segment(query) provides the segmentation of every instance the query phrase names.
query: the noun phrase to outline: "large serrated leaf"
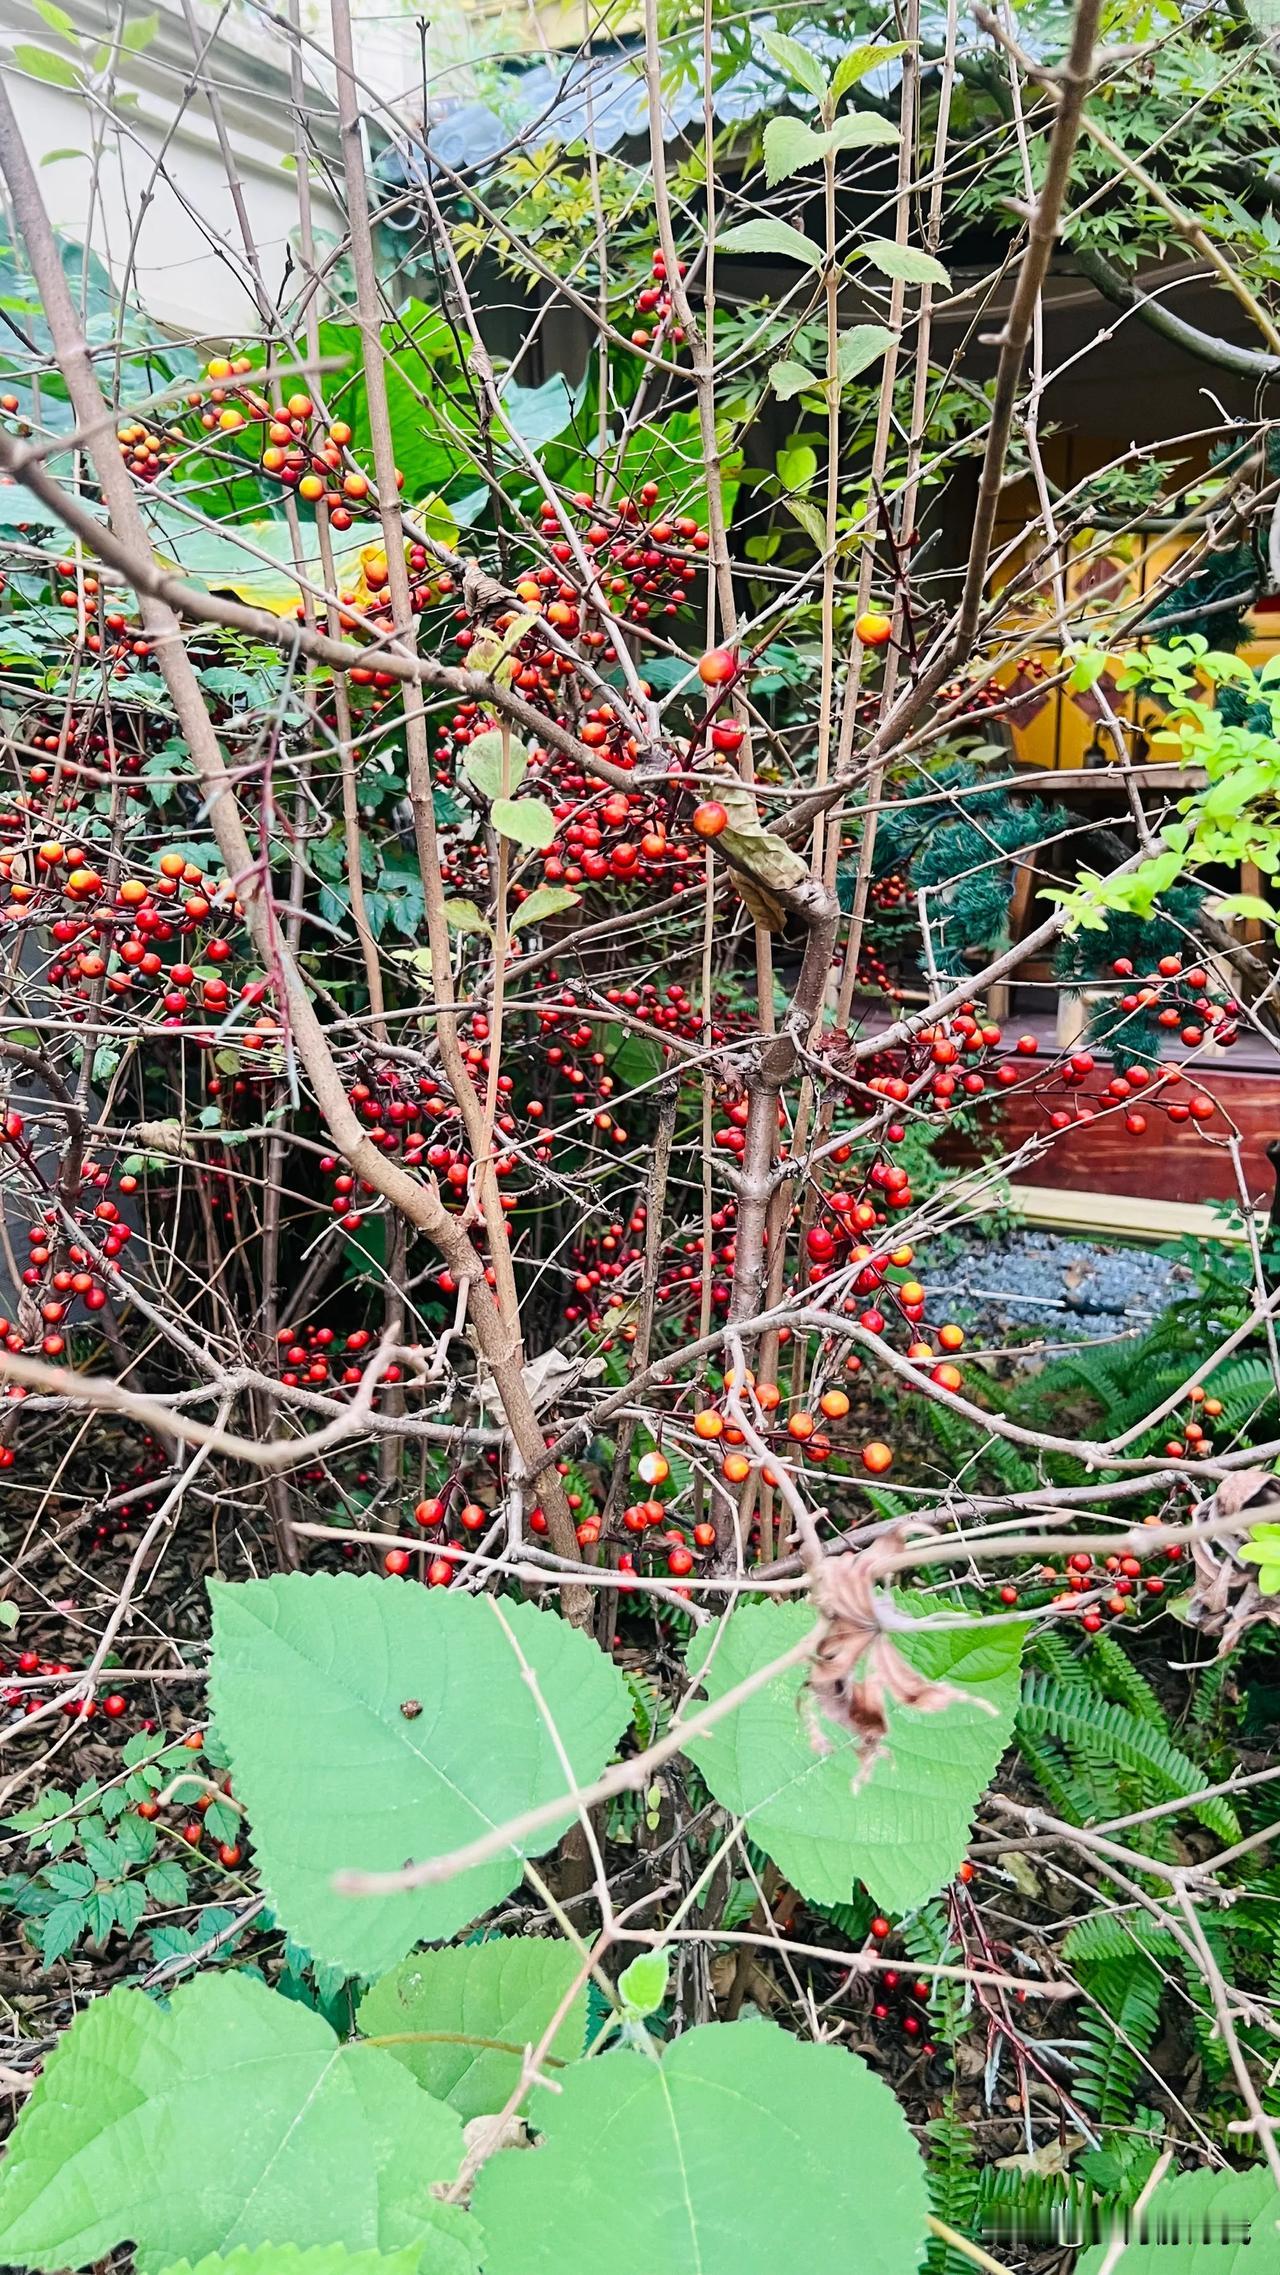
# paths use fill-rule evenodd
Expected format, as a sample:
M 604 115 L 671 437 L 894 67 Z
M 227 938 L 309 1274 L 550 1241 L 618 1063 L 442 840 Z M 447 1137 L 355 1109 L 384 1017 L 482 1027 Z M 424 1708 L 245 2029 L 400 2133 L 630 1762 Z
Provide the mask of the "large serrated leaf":
M 202 1975 L 177 1991 L 166 2009 L 135 1989 L 116 1989 L 87 2008 L 62 2036 L 18 2121 L 0 2182 L 0 2254 L 9 2264 L 49 2270 L 84 2266 L 132 2240 L 139 2275 L 152 2275 L 175 2260 L 288 2238 L 301 2245 L 342 2244 L 354 2251 L 397 2252 L 421 2242 L 433 2215 L 432 2183 L 453 2178 L 461 2158 L 461 2125 L 455 2113 L 422 2092 L 403 2067 L 378 2048 L 341 2044 L 322 2017 L 244 1974 Z
M 592 1641 L 549 1611 L 368 1576 L 295 1574 L 239 1585 L 214 1584 L 212 1709 L 254 1830 L 256 1861 L 281 1924 L 314 1955 L 357 1976 L 381 1975 L 418 1942 L 447 1938 L 504 1897 L 520 1878 L 521 1852 L 514 1851 L 445 1883 L 366 1900 L 337 1894 L 333 1874 L 350 1867 L 384 1871 L 449 1851 L 567 1788 L 559 1754 L 519 1662 L 523 1652 L 579 1782 L 598 1776 L 629 1719 L 629 1698 L 620 1674 Z M 542 1830 L 526 1853 L 543 1854 L 574 1816 L 567 1805 L 562 1822 Z
M 688 1749 L 719 1802 L 747 1820 L 751 1833 L 800 1892 L 821 1903 L 846 1902 L 859 1881 L 887 1911 L 904 1911 L 925 1901 L 953 1876 L 963 1857 L 974 1809 L 1008 1743 L 1018 1699 L 1021 1632 L 1013 1625 L 975 1626 L 894 1637 L 905 1655 L 921 1671 L 970 1695 L 965 1701 L 930 1714 L 890 1705 L 888 1743 L 864 1779 L 851 1734 L 822 1719 L 800 1695 L 806 1677 L 799 1667 L 781 1675 Z M 741 1608 L 720 1627 L 702 1630 L 689 1651 L 690 1672 L 708 1668 L 704 1687 L 711 1700 L 790 1648 L 816 1616 L 807 1605 L 759 1603 Z
M 412 2247 L 391 2256 L 372 2251 L 351 2251 L 340 2245 L 317 2246 L 304 2251 L 291 2244 L 269 2244 L 257 2247 L 242 2247 L 226 2254 L 210 2254 L 194 2265 L 185 2259 L 162 2271 L 162 2275 L 414 2275 L 418 2254 Z
M 482 1943 L 414 1954 L 366 1993 L 358 2012 L 358 2026 L 366 2038 L 388 2039 L 388 2050 L 401 2060 L 427 2091 L 454 2107 L 464 2121 L 501 2110 L 518 2083 L 524 2046 L 537 2044 L 581 1972 L 580 1960 L 569 1944 L 542 1939 L 515 1940 L 497 1937 Z M 582 2053 L 588 2007 L 585 1983 L 573 1997 L 548 2051 L 561 2062 L 572 2062 Z M 480 2042 L 487 2039 L 505 2042 L 521 2050 L 511 2054 Z M 445 2043 L 448 2033 L 472 2043 Z M 406 2043 L 389 2043 L 407 2034 Z
M 804 2265 L 818 2275 L 856 2268 L 858 2275 L 916 2275 L 925 2239 L 926 2190 L 922 2163 L 891 2091 L 856 2056 L 829 2045 L 805 2045 L 770 2022 L 758 2020 L 696 2027 L 665 2048 L 659 2061 L 628 2049 L 577 2065 L 559 2078 L 562 2091 L 538 2104 L 543 2141 L 536 2153 L 505 2152 L 488 2162 L 477 2183 L 474 2209 L 486 2236 L 485 2275 L 695 2275 L 772 2275 L 802 2248 Z

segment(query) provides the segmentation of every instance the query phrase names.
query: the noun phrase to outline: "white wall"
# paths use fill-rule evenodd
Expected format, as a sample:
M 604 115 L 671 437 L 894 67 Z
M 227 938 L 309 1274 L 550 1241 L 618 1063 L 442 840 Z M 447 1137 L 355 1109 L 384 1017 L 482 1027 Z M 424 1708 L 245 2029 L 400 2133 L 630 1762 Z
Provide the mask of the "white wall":
M 84 39 L 77 61 L 90 67 L 86 85 L 51 85 L 14 61 L 14 49 L 27 44 L 72 61 L 73 48 L 48 27 L 28 0 L 0 0 L 0 49 L 5 75 L 55 225 L 92 246 L 119 285 L 126 275 L 133 232 L 138 230 L 134 272 L 137 297 L 160 322 L 220 344 L 255 328 L 255 312 L 236 218 L 204 95 L 186 93 L 194 59 L 188 29 L 176 0 L 156 0 L 157 32 L 140 54 L 117 49 L 113 83 L 126 102 L 108 106 L 110 71 L 91 72 L 98 44 L 110 40 L 118 12 L 113 0 L 67 0 L 66 10 Z M 285 42 L 244 8 L 217 9 L 193 0 L 203 40 L 221 20 L 222 28 L 204 57 L 204 69 L 217 83 L 264 277 L 273 297 L 285 282 L 290 236 L 297 224 L 296 176 L 283 162 L 294 148 Z M 308 108 L 313 136 L 331 160 L 336 154 L 331 101 L 317 82 L 319 68 L 311 70 Z M 342 224 L 324 175 L 311 169 L 317 231 L 336 236 Z M 126 27 L 152 13 L 151 0 L 125 0 Z

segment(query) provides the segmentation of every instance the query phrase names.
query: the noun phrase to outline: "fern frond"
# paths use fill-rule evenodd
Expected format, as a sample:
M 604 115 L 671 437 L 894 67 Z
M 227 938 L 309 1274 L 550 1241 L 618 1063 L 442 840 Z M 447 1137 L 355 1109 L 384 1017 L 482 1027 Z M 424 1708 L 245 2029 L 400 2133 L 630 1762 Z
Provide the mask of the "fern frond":
M 1206 1773 L 1160 1731 L 1124 1706 L 1099 1698 L 1096 1694 L 1057 1684 L 1052 1677 L 1031 1676 L 1025 1687 L 1016 1725 L 1019 1737 L 1051 1736 L 1068 1749 L 1077 1772 L 1084 1762 L 1102 1762 L 1134 1775 L 1148 1800 L 1185 1799 L 1191 1813 L 1228 1844 L 1241 1837 L 1237 1816 L 1224 1798 L 1201 1799 Z

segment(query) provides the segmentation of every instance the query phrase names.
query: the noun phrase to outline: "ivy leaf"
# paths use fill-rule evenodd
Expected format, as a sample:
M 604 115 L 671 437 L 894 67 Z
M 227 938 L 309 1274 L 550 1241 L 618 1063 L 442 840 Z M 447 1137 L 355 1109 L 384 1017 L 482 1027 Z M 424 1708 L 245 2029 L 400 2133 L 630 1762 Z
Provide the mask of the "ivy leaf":
M 818 58 L 793 37 L 774 31 L 764 31 L 761 42 L 770 56 L 787 77 L 820 102 L 827 90 L 826 72 Z
M 536 799 L 516 800 L 500 797 L 492 803 L 491 816 L 494 827 L 505 837 L 527 848 L 544 849 L 551 844 L 556 834 L 557 824 L 552 809 Z
M 1214 2275 L 1247 2275 L 1276 2259 L 1280 2201 L 1268 2169 L 1261 2165 L 1245 2173 L 1202 2171 L 1177 2175 L 1162 2182 L 1153 2195 L 1138 2231 L 1111 2265 L 1115 2275 L 1200 2275 L 1211 2265 Z M 1099 2275 L 1110 2247 L 1106 2242 L 1085 2253 L 1076 2275 Z
M 920 284 L 930 284 L 946 290 L 950 285 L 949 273 L 941 263 L 918 247 L 898 244 L 892 240 L 871 239 L 858 248 L 862 256 L 889 277 Z
M 847 384 L 871 364 L 885 355 L 894 343 L 897 334 L 882 325 L 868 323 L 852 326 L 839 335 L 837 347 L 837 374 L 841 384 Z
M 568 887 L 543 885 L 535 888 L 511 915 L 510 928 L 512 932 L 540 923 L 578 903 L 581 896 Z
M 859 1880 L 886 1911 L 905 1911 L 925 1901 L 953 1876 L 964 1855 L 972 1814 L 1009 1740 L 1019 1689 L 1020 1631 L 1013 1626 L 975 1626 L 894 1636 L 905 1658 L 928 1677 L 953 1684 L 973 1699 L 929 1714 L 890 1705 L 888 1745 L 861 1783 L 857 1753 L 849 1732 L 812 1715 L 800 1695 L 806 1677 L 800 1667 L 781 1675 L 688 1749 L 717 1799 L 747 1821 L 751 1834 L 802 1892 L 819 1903 L 845 1902 Z M 688 1656 L 691 1673 L 707 1667 L 705 1690 L 711 1700 L 793 1645 L 815 1616 L 804 1604 L 749 1604 L 696 1638 Z M 812 1730 L 815 1719 L 829 1750 L 817 1751 Z
M 302 2246 L 322 2243 L 395 2252 L 419 2242 L 432 2210 L 431 2183 L 451 2179 L 461 2158 L 461 2126 L 455 2114 L 423 2093 L 400 2065 L 376 2048 L 340 2043 L 323 2018 L 243 1973 L 201 1975 L 177 1991 L 166 2010 L 135 1989 L 117 1988 L 85 2009 L 60 2039 L 17 2123 L 0 2183 L 0 2230 L 10 2263 L 48 2270 L 85 2266 L 131 2239 L 140 2275 L 153 2275 L 183 2252 L 194 2256 L 287 2235 Z
M 829 2045 L 805 2044 L 762 2019 L 696 2027 L 666 2047 L 658 2061 L 626 2048 L 575 2066 L 559 2077 L 560 2093 L 538 2104 L 543 2143 L 533 2155 L 509 2150 L 488 2161 L 477 2182 L 474 2211 L 486 2235 L 485 2275 L 558 2275 L 594 2267 L 625 2275 L 697 2269 L 700 2275 L 776 2275 L 803 2229 L 805 2262 L 822 2271 L 856 2265 L 859 2275 L 915 2275 L 924 2246 L 927 2203 L 923 2166 L 893 2093 L 856 2056 Z M 626 2141 L 625 2159 L 601 2153 L 609 2141 Z
M 716 238 L 717 251 L 731 254 L 759 254 L 794 259 L 815 270 L 820 270 L 824 264 L 824 257 L 819 247 L 798 230 L 781 221 L 761 218 L 736 225 Z
M 521 1670 L 519 1652 L 528 1660 L 579 1783 L 598 1776 L 629 1719 L 629 1697 L 617 1669 L 589 1638 L 533 1605 L 413 1588 L 375 1576 L 298 1574 L 238 1585 L 213 1584 L 212 1708 L 254 1831 L 256 1862 L 281 1924 L 316 1956 L 354 1975 L 378 1976 L 420 1941 L 445 1939 L 503 1898 L 520 1878 L 521 1854 L 544 1854 L 574 1816 L 571 1806 L 530 1845 L 443 1883 L 367 1900 L 341 1896 L 330 1883 L 341 1868 L 395 1869 L 406 1860 L 443 1854 L 532 1805 L 566 1791 L 561 1759 Z
M 364 1995 L 357 2013 L 358 2028 L 366 2038 L 392 2037 L 402 2032 L 452 2032 L 473 2040 L 500 2039 L 520 2048 L 537 2043 L 581 1969 L 569 1944 L 544 1939 L 519 1941 L 496 1937 L 482 1943 L 416 1953 Z M 521 2056 L 478 2045 L 421 2042 L 387 2047 L 427 2091 L 454 2107 L 463 2121 L 501 2110 L 520 2078 Z M 562 2062 L 573 2062 L 583 2052 L 588 1996 L 584 1984 L 574 1997 L 548 2051 Z
M 464 772 L 481 794 L 490 800 L 501 798 L 503 791 L 502 736 L 500 730 L 490 730 L 475 737 L 466 749 L 463 761 Z M 513 738 L 509 741 L 508 760 L 508 789 L 512 794 L 519 787 L 527 770 L 528 756 L 523 746 Z
M 763 147 L 766 181 L 772 187 L 801 169 L 819 162 L 827 150 L 827 138 L 800 120 L 784 113 L 769 120 L 764 130 Z

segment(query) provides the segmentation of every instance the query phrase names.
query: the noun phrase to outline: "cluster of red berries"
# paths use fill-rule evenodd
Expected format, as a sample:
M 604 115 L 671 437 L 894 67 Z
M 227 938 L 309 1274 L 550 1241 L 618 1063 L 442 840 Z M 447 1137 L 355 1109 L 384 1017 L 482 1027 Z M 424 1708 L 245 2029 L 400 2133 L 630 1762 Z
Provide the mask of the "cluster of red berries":
M 27 1715 L 35 1714 L 49 1702 L 29 1687 L 32 1678 L 48 1678 L 55 1680 L 72 1675 L 75 1671 L 68 1663 L 45 1659 L 34 1649 L 25 1649 L 18 1653 L 11 1668 L 0 1665 L 0 1686 L 4 1685 L 4 1676 L 23 1678 L 22 1682 L 0 1687 L 0 1702 Z M 122 1693 L 111 1692 L 102 1699 L 67 1697 L 62 1709 L 70 1719 L 86 1722 L 96 1719 L 99 1712 L 111 1723 L 122 1720 L 129 1711 L 128 1701 Z M 152 1717 L 139 1718 L 138 1728 L 153 1732 L 157 1726 Z
M 1157 1574 L 1145 1573 L 1146 1560 L 1134 1554 L 1097 1557 L 1083 1548 L 1067 1557 L 1065 1575 L 1052 1565 L 1040 1566 L 1034 1576 L 1041 1586 L 1053 1587 L 1065 1580 L 1065 1587 L 1049 1599 L 1058 1611 L 1080 1609 L 1082 1629 L 1091 1635 L 1100 1631 L 1106 1620 L 1130 1617 L 1138 1610 L 1139 1593 L 1152 1600 L 1163 1596 L 1165 1581 Z M 1181 1558 L 1181 1547 L 1176 1542 L 1157 1552 L 1161 1561 L 1176 1562 Z M 999 1591 L 1002 1603 L 1018 1602 L 1018 1588 L 1008 1582 Z M 1155 1525 L 1161 1520 L 1151 1517 L 1143 1522 Z
M 683 327 L 672 321 L 674 313 L 666 259 L 661 251 L 654 251 L 651 265 L 652 283 L 639 292 L 636 302 L 636 316 L 642 320 L 631 333 L 632 344 L 638 347 L 660 346 L 667 337 L 678 346 L 684 343 L 685 335 Z M 687 264 L 678 260 L 677 269 L 680 278 L 687 274 Z

